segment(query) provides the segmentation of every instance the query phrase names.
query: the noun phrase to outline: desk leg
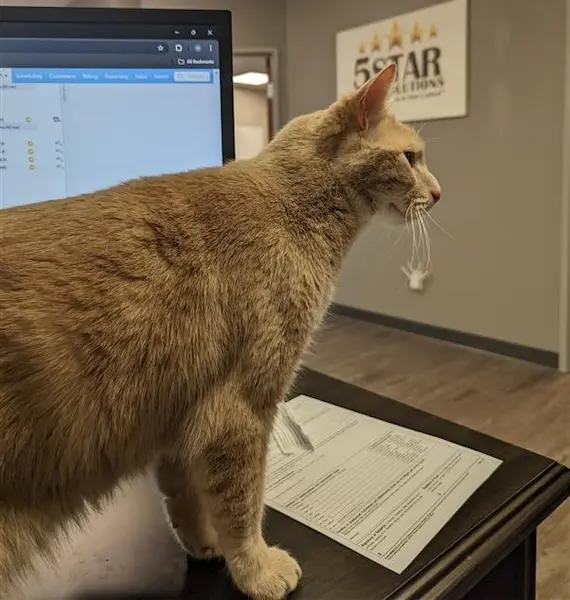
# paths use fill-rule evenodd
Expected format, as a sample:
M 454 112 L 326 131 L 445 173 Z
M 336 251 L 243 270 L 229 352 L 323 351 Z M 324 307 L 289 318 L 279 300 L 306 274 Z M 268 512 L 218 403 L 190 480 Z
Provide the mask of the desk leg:
M 514 552 L 518 551 L 522 554 L 520 561 L 523 568 L 523 574 L 522 574 L 524 590 L 522 598 L 525 600 L 535 600 L 536 596 L 536 585 L 537 547 L 537 533 L 535 529 Z
M 493 598 L 504 600 L 536 600 L 536 544 L 537 540 L 536 531 L 534 531 L 506 557 L 462 599 L 465 600 L 487 600 Z

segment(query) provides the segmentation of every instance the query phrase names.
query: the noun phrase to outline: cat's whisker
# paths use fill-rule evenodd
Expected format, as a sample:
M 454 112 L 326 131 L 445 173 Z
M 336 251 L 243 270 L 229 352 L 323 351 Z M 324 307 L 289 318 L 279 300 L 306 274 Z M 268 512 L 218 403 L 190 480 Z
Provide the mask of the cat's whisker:
M 422 219 L 422 220 L 424 228 L 426 232 L 426 240 L 428 248 L 428 270 L 431 266 L 432 262 L 432 252 L 431 239 L 425 218 Z
M 399 235 L 394 245 L 396 246 L 400 244 L 402 240 L 404 233 L 404 231 L 402 230 Z
M 385 260 L 385 264 L 388 265 L 393 259 L 398 249 L 398 247 L 403 237 L 406 232 L 402 227 L 399 234 L 397 238 L 393 244 L 390 252 L 387 256 Z
M 427 248 L 424 230 L 423 230 L 421 218 L 421 207 L 416 205 L 415 212 L 415 220 L 417 224 L 418 232 L 418 268 L 422 270 L 425 268 L 425 264 L 427 259 Z
M 406 231 L 403 227 L 398 229 L 398 235 L 394 241 L 392 234 L 395 230 L 390 229 L 387 237 L 388 241 L 392 242 L 391 245 L 391 249 L 390 253 L 386 256 L 386 263 L 390 262 L 396 252 L 399 245 Z
M 411 203 L 406 210 L 404 218 L 406 231 L 410 233 L 411 216 L 410 216 L 413 205 Z
M 418 222 L 423 233 L 423 237 L 425 244 L 426 252 L 427 256 L 426 263 L 426 272 L 431 266 L 431 241 L 428 230 L 424 215 L 424 211 L 420 209 L 418 212 Z
M 414 213 L 415 205 L 414 207 L 413 202 L 410 206 L 411 212 L 411 216 L 410 220 L 412 231 L 412 255 L 410 263 L 411 268 L 414 269 L 415 267 L 416 252 L 418 249 L 418 240 L 416 232 Z
M 417 237 L 417 244 L 418 264 L 418 268 L 421 268 L 423 253 L 424 246 L 423 241 L 423 235 L 419 221 L 418 216 L 419 212 L 419 208 L 415 205 L 413 211 L 414 216 L 414 220 L 417 225 L 418 232 Z
M 411 204 L 406 211 L 406 221 L 408 232 L 411 235 L 412 239 L 412 260 L 415 246 L 414 241 L 414 237 L 413 224 L 412 222 L 413 218 L 411 214 L 412 208 Z
M 447 231 L 431 214 L 430 212 L 424 209 L 423 210 L 424 214 L 431 220 L 433 224 L 439 228 L 442 232 L 448 236 L 451 240 L 456 241 L 454 236 Z
M 420 207 L 416 206 L 414 210 L 415 218 L 418 228 L 418 268 L 423 270 L 426 260 L 427 252 L 427 248 L 425 239 L 425 235 L 423 230 L 420 215 Z
M 425 121 L 417 128 L 416 132 L 418 136 L 422 133 L 421 132 L 426 125 L 428 123 Z

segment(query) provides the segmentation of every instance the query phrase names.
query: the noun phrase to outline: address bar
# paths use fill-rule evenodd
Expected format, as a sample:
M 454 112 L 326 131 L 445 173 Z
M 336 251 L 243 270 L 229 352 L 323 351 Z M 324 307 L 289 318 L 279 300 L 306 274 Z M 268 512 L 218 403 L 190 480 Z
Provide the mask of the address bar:
M 211 76 L 210 72 L 202 71 L 196 71 L 189 70 L 185 71 L 178 71 L 174 72 L 174 82 L 211 82 Z

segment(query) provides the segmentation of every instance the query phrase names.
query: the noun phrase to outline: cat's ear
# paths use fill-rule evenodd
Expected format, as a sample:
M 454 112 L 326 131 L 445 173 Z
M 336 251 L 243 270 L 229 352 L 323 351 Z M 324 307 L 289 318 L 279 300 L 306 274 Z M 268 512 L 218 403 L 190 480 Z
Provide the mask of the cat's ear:
M 356 120 L 359 127 L 363 130 L 367 129 L 369 125 L 373 125 L 379 121 L 385 112 L 396 77 L 396 67 L 395 63 L 391 63 L 354 93 L 351 104 L 356 112 Z
M 387 106 L 390 100 L 391 90 L 396 78 L 396 65 L 391 63 L 357 90 L 343 97 L 332 105 L 325 111 L 319 123 L 319 130 L 321 142 L 321 148 L 324 153 L 333 154 L 338 151 L 339 144 L 348 131 L 362 133 L 379 123 L 386 113 Z

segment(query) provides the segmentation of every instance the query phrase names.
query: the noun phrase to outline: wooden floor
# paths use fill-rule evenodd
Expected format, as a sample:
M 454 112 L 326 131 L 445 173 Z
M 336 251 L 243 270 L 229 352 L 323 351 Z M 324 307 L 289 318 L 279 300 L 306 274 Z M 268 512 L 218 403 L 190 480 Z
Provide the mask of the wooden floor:
M 312 368 L 517 445 L 547 456 L 570 466 L 570 376 L 564 376 L 551 369 L 481 352 L 343 317 L 332 317 L 324 327 L 305 362 Z M 570 600 L 570 501 L 540 526 L 539 535 L 539 564 L 538 583 L 540 600 Z

